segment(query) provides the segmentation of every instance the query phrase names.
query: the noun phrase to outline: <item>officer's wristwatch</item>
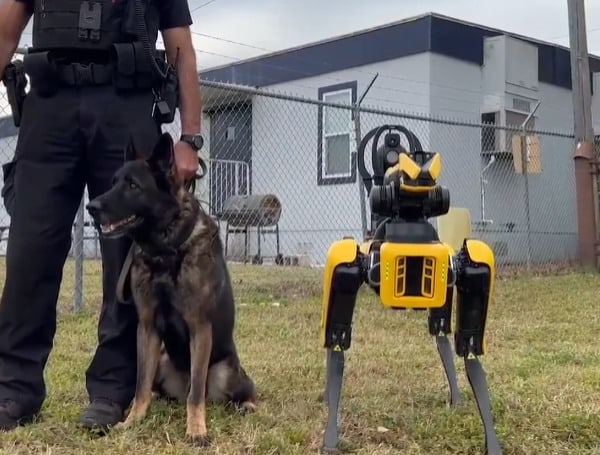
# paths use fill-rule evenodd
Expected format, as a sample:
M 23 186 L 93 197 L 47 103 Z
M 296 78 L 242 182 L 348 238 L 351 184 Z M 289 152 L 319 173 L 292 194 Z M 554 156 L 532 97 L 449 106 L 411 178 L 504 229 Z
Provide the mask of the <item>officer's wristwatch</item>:
M 204 140 L 201 134 L 191 135 L 187 134 L 183 134 L 180 138 L 180 141 L 188 143 L 196 152 L 200 150 L 203 146 L 204 142 Z

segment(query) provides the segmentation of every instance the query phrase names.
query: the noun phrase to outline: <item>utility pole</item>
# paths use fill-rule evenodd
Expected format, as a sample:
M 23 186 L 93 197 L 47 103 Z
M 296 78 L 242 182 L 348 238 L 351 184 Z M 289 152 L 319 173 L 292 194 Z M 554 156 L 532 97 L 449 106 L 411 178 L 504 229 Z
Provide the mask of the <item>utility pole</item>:
M 598 194 L 596 175 L 592 172 L 595 168 L 594 133 L 592 124 L 591 107 L 591 87 L 584 0 L 567 0 L 571 59 L 572 93 L 574 116 L 575 152 L 573 156 L 574 160 L 579 246 L 579 257 L 582 265 L 588 267 L 597 267 L 597 235 L 596 220 L 598 208 L 597 198 Z

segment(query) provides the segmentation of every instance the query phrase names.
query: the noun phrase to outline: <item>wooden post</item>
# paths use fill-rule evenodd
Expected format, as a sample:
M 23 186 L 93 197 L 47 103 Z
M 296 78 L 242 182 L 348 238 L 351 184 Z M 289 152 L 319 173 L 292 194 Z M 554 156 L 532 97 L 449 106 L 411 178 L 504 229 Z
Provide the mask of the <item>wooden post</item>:
M 573 99 L 575 143 L 574 164 L 579 244 L 579 257 L 583 266 L 598 266 L 596 253 L 597 239 L 596 213 L 598 209 L 596 177 L 593 173 L 595 157 L 594 148 L 594 135 L 591 112 L 591 86 L 587 42 L 584 0 L 568 0 L 568 12 L 571 58 L 572 94 Z

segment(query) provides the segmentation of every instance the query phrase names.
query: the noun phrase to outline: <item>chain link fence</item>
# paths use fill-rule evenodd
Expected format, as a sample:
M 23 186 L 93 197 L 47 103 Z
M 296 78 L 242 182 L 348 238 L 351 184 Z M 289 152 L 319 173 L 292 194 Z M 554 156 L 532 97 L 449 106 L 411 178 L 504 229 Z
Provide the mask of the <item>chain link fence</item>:
M 347 105 L 332 95 L 326 101 L 299 97 L 275 92 L 206 81 L 202 83 L 204 152 L 208 158 L 208 175 L 197 184 L 196 193 L 206 208 L 220 223 L 228 258 L 232 261 L 263 264 L 318 266 L 323 264 L 330 244 L 346 235 L 361 240 L 370 225 L 369 200 L 357 169 L 357 145 L 367 132 L 384 124 L 402 125 L 414 132 L 425 149 L 440 152 L 443 166 L 440 183 L 450 189 L 452 207 L 466 208 L 470 211 L 472 234 L 489 243 L 495 252 L 499 271 L 515 268 L 547 268 L 577 260 L 577 236 L 575 186 L 572 157 L 573 139 L 571 132 L 546 131 L 536 128 L 534 117 L 525 130 L 521 127 L 527 115 L 488 119 L 490 124 L 473 123 L 445 118 L 423 117 L 371 106 Z M 80 309 L 84 298 L 101 301 L 100 250 L 97 233 L 84 209 L 79 211 L 74 224 L 72 249 L 64 276 L 65 299 Z M 15 149 L 16 133 L 3 91 L 0 96 L 0 154 L 3 163 L 12 158 Z M 0 208 L 0 256 L 5 254 L 10 219 L 2 204 Z M 177 122 L 164 128 L 178 138 L 180 131 Z M 367 169 L 371 171 L 369 150 L 366 155 Z M 93 269 L 84 275 L 84 263 Z
M 568 132 L 545 131 L 529 127 L 525 131 L 520 127 L 527 115 L 504 119 L 505 127 L 438 118 L 429 118 L 370 107 L 353 108 L 339 104 L 205 81 L 203 89 L 206 110 L 211 121 L 204 123 L 210 138 L 210 156 L 249 164 L 251 178 L 239 187 L 227 186 L 220 190 L 211 184 L 210 191 L 215 216 L 223 216 L 222 207 L 230 196 L 250 191 L 251 195 L 274 195 L 282 208 L 278 223 L 279 250 L 275 239 L 263 236 L 260 255 L 272 257 L 282 254 L 285 262 L 293 258 L 304 263 L 318 265 L 324 262 L 327 249 L 333 241 L 348 235 L 361 239 L 366 228 L 370 227 L 369 200 L 356 169 L 357 144 L 367 132 L 384 124 L 402 125 L 415 133 L 425 149 L 437 151 L 442 155 L 443 170 L 439 182 L 450 189 L 453 207 L 467 208 L 470 212 L 472 233 L 492 245 L 500 266 L 546 267 L 550 264 L 570 262 L 576 259 L 577 241 L 575 186 L 572 162 L 573 135 Z M 255 233 L 250 238 L 250 260 L 258 253 L 258 240 Z M 247 259 L 238 244 L 237 259 Z M 370 143 L 366 155 L 367 167 L 370 171 Z M 258 214 L 248 224 L 260 224 Z M 217 183 L 224 177 L 213 175 Z

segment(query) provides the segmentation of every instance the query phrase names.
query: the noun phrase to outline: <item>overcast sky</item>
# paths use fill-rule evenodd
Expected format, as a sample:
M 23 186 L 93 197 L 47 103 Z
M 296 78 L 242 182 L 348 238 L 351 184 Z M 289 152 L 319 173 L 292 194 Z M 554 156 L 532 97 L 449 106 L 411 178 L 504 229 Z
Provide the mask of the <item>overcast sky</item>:
M 436 12 L 467 21 L 569 46 L 568 31 L 567 0 L 369 0 L 264 0 L 189 0 L 194 19 L 192 28 L 199 69 L 230 63 L 237 60 L 287 48 L 399 20 L 428 12 Z M 600 0 L 586 0 L 588 48 L 591 53 L 600 55 Z M 31 45 L 31 22 L 22 36 L 21 46 Z M 3 95 L 4 88 L 0 86 L 0 117 L 8 112 Z

